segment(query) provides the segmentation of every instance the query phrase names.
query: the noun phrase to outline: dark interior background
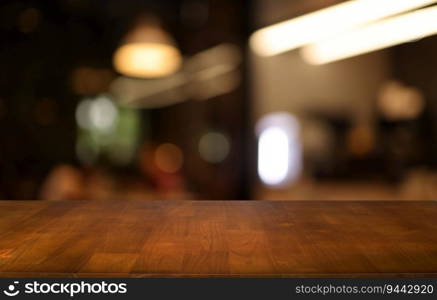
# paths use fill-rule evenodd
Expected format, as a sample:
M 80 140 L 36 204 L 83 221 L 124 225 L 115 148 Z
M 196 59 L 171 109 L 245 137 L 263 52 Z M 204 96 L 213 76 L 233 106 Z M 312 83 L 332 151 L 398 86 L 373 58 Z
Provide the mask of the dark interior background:
M 210 0 L 101 0 L 97 1 L 77 0 L 5 0 L 0 3 L 0 198 L 12 200 L 43 199 L 41 191 L 51 173 L 57 166 L 69 165 L 87 174 L 102 173 L 107 185 L 116 186 L 121 195 L 140 182 L 146 182 L 144 189 L 151 192 L 151 198 L 163 197 L 153 181 L 141 172 L 137 157 L 123 165 L 115 165 L 103 156 L 90 165 L 85 165 L 77 158 L 76 147 L 78 133 L 75 112 L 80 101 L 106 92 L 110 80 L 118 76 L 112 65 L 113 53 L 138 16 L 145 13 L 158 16 L 165 29 L 174 37 L 184 57 L 190 57 L 209 48 L 225 43 L 237 45 L 244 57 L 240 68 L 241 80 L 239 86 L 231 92 L 202 101 L 191 100 L 161 108 L 139 110 L 141 122 L 139 142 L 135 151 L 138 157 L 146 143 L 174 143 L 182 149 L 184 156 L 184 166 L 178 175 L 183 182 L 182 198 L 199 199 L 246 199 L 263 198 L 264 194 L 256 193 L 262 185 L 256 174 L 256 148 L 255 123 L 261 112 L 256 101 L 258 81 L 252 79 L 259 71 L 253 64 L 247 41 L 252 32 L 261 27 L 340 2 L 339 0 L 254 1 Z M 353 126 L 352 117 L 323 110 L 308 112 L 313 119 L 321 120 L 331 127 L 337 139 L 332 151 L 337 153 L 308 172 L 314 182 L 366 183 L 383 185 L 389 189 L 401 187 L 412 171 L 417 170 L 433 174 L 437 166 L 437 36 L 383 50 L 389 76 L 407 85 L 419 88 L 425 98 L 425 108 L 417 119 L 406 121 L 388 121 L 381 117 L 374 105 L 371 112 L 376 138 L 373 149 L 364 155 L 355 156 L 345 150 L 345 141 L 348 130 Z M 217 130 L 226 134 L 230 141 L 230 153 L 224 161 L 214 164 L 203 161 L 197 151 L 198 138 L 210 130 Z M 105 73 L 109 80 L 96 87 L 80 92 L 74 89 L 73 75 L 78 68 L 91 68 Z M 289 61 L 285 54 L 277 59 L 279 64 Z M 295 198 L 309 198 L 318 196 L 302 196 L 298 190 Z M 374 103 L 377 95 L 367 101 Z

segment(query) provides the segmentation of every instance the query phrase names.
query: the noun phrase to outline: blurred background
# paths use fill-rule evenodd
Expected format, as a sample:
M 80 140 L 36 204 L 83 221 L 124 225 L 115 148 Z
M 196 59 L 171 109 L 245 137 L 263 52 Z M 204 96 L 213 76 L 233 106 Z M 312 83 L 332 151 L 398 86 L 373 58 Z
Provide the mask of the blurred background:
M 97 0 L 3 0 L 0 4 L 0 199 L 11 200 L 289 200 L 437 200 L 437 0 L 350 0 L 258 0 L 254 1 L 210 0 Z

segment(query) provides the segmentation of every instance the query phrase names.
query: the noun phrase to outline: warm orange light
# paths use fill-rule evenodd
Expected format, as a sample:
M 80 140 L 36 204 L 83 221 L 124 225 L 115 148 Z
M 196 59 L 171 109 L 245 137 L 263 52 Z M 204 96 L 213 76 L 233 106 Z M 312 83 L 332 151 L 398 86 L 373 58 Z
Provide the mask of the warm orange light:
M 392 121 L 407 120 L 411 120 L 416 118 L 423 112 L 425 105 L 424 97 L 420 90 L 414 87 L 410 87 L 396 81 L 390 81 L 384 85 L 378 98 L 377 106 L 382 115 L 387 119 Z
M 156 149 L 155 156 L 155 162 L 157 167 L 162 171 L 169 173 L 174 173 L 180 170 L 183 164 L 183 154 L 179 147 L 170 143 L 166 143 L 161 145 Z
M 132 43 L 121 46 L 116 52 L 114 56 L 114 65 L 118 72 L 128 76 L 145 78 L 162 77 L 175 73 L 180 68 L 182 61 L 181 55 L 176 47 L 167 44 L 151 43 Z
M 114 66 L 117 71 L 127 76 L 143 78 L 155 78 L 167 76 L 173 74 L 181 67 L 182 61 L 182 57 L 173 38 L 162 28 L 158 19 L 148 16 L 140 16 L 131 30 L 127 33 L 120 46 L 115 52 L 113 60 Z

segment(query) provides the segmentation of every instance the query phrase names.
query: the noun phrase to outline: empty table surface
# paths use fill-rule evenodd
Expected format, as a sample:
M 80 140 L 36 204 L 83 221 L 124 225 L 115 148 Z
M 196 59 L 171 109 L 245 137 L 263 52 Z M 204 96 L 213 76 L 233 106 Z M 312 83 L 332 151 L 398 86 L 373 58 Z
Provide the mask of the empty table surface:
M 437 276 L 437 202 L 285 202 L 263 201 L 152 201 L 82 202 L 2 201 L 0 205 L 0 276 L 230 276 Z

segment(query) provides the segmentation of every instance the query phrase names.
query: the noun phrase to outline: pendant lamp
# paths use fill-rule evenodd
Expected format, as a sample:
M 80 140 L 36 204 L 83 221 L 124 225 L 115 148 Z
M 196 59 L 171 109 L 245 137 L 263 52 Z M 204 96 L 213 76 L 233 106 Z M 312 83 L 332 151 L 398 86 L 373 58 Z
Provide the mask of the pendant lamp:
M 119 47 L 115 52 L 113 59 L 113 63 L 116 70 L 120 73 L 129 77 L 146 78 L 156 78 L 168 76 L 178 71 L 182 63 L 182 56 L 173 39 L 160 25 L 159 21 L 155 18 L 147 17 L 140 17 L 133 28 L 127 34 Z

